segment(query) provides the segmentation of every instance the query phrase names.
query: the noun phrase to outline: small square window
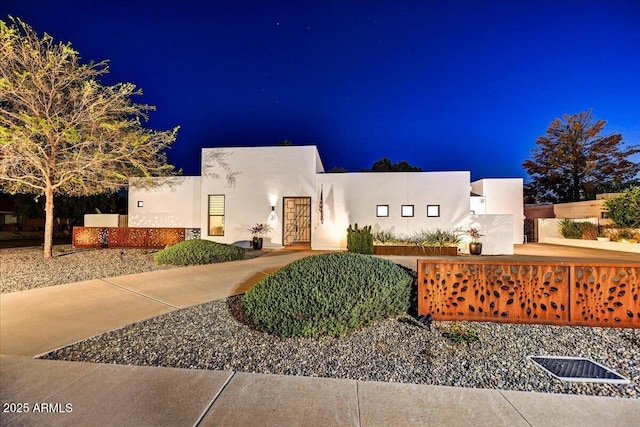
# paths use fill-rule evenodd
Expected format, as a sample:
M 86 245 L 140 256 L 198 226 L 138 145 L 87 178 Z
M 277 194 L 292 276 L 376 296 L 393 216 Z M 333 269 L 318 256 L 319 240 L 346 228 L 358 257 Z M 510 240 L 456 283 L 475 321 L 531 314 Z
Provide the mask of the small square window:
M 144 202 L 142 201 L 138 201 L 137 203 L 137 207 L 141 208 L 144 207 Z
M 414 215 L 414 205 L 402 205 L 401 210 L 401 216 L 404 217 L 413 217 Z
M 427 217 L 440 217 L 440 205 L 427 205 Z
M 389 215 L 389 205 L 377 205 L 376 208 L 376 213 L 377 217 L 388 217 Z

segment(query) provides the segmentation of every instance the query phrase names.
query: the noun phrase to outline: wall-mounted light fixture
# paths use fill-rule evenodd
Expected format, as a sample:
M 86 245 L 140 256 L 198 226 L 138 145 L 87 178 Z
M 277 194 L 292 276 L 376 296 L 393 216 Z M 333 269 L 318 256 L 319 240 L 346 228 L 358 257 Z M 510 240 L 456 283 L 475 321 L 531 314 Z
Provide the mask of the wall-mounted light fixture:
M 271 212 L 269 216 L 269 221 L 273 222 L 277 220 L 276 219 L 275 206 L 271 206 Z
M 142 201 L 138 201 L 137 203 L 137 207 L 141 208 L 144 207 L 144 202 Z

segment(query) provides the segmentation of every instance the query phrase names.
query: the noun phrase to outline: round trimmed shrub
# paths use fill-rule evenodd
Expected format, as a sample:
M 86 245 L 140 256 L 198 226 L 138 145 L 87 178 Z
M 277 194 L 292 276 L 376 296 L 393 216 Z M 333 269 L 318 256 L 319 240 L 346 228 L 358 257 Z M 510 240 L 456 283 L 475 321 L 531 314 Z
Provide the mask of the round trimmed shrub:
M 182 266 L 207 264 L 238 260 L 244 258 L 245 251 L 244 249 L 234 245 L 223 244 L 207 240 L 199 239 L 192 239 L 168 247 L 154 255 L 154 262 L 158 264 L 168 264 Z
M 259 329 L 283 337 L 302 336 L 306 337 L 333 336 L 344 336 L 349 330 L 375 320 L 404 313 L 408 311 L 411 290 L 414 279 L 412 275 L 401 267 L 388 260 L 365 255 L 349 253 L 331 253 L 311 256 L 295 261 L 263 279 L 246 293 L 242 300 L 242 307 L 249 320 Z

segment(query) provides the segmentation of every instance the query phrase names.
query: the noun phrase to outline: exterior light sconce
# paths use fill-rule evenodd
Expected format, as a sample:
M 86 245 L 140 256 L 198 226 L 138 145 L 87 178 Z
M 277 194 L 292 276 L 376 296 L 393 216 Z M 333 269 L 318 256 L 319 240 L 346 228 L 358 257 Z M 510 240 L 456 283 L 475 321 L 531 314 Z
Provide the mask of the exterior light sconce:
M 269 216 L 269 221 L 272 222 L 276 221 L 277 217 L 276 216 L 275 210 L 275 206 L 271 206 L 271 212 Z
M 144 202 L 142 201 L 138 201 L 137 203 L 137 207 L 141 208 L 144 207 Z

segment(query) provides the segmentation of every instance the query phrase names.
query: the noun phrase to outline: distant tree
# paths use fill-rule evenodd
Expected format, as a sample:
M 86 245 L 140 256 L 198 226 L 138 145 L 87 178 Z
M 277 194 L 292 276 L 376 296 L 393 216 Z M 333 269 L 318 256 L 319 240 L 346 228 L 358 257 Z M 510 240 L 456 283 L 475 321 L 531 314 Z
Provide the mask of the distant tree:
M 285 140 L 280 140 L 278 143 L 279 146 L 292 146 L 293 144 L 293 142 L 289 140 L 283 139 Z
M 382 158 L 373 164 L 372 168 L 369 170 L 364 170 L 362 171 L 383 172 L 387 172 L 416 171 L 422 171 L 422 168 L 410 165 L 407 161 L 404 160 L 398 163 L 393 163 L 387 158 Z
M 44 258 L 52 257 L 52 245 L 55 195 L 84 196 L 113 192 L 127 185 L 130 177 L 139 176 L 169 175 L 175 172 L 173 166 L 167 164 L 165 150 L 176 138 L 177 128 L 170 131 L 154 131 L 141 127 L 141 119 L 147 119 L 147 112 L 153 110 L 153 106 L 133 103 L 130 98 L 141 93 L 133 84 L 125 83 L 102 87 L 97 78 L 109 72 L 107 61 L 80 64 L 79 54 L 67 43 L 57 43 L 46 33 L 41 39 L 31 27 L 18 19 L 10 18 L 11 22 L 0 21 L 0 189 L 12 194 L 21 193 L 43 195 L 45 200 L 45 219 Z
M 340 167 L 334 166 L 334 167 L 327 171 L 327 173 L 346 173 L 347 171 L 344 167 Z
M 613 220 L 616 224 L 627 227 L 640 228 L 640 186 L 632 187 L 624 191 L 624 193 L 614 198 L 606 199 L 604 205 L 607 211 L 608 217 Z
M 525 187 L 525 193 L 528 201 L 545 202 L 566 202 L 595 199 L 596 194 L 608 192 L 617 192 L 630 185 L 637 182 L 637 176 L 640 171 L 640 164 L 631 161 L 628 157 L 640 152 L 640 148 L 636 146 L 623 147 L 622 136 L 618 134 L 599 136 L 607 121 L 599 120 L 594 122 L 591 110 L 571 115 L 565 114 L 562 119 L 556 118 L 550 124 L 545 135 L 536 140 L 537 147 L 532 150 L 532 158 L 524 162 L 523 166 L 532 180 Z

